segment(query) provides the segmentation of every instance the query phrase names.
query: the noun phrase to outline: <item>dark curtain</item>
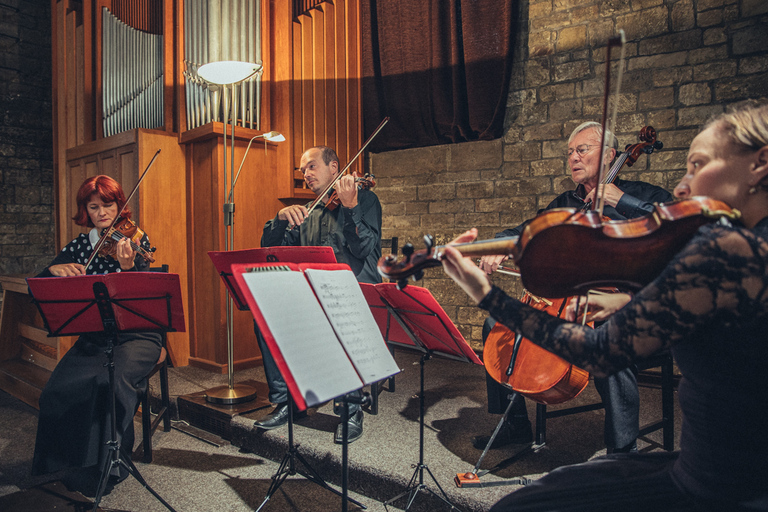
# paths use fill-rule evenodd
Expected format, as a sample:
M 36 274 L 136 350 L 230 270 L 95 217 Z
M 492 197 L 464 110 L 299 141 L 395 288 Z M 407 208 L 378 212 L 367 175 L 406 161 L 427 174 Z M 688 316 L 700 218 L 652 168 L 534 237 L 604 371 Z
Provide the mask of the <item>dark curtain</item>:
M 518 0 L 362 0 L 362 65 L 363 73 L 362 96 L 364 130 L 367 138 L 385 116 L 392 119 L 368 148 L 374 152 L 477 140 L 489 140 L 501 137 L 511 71 L 514 35 L 518 12 Z

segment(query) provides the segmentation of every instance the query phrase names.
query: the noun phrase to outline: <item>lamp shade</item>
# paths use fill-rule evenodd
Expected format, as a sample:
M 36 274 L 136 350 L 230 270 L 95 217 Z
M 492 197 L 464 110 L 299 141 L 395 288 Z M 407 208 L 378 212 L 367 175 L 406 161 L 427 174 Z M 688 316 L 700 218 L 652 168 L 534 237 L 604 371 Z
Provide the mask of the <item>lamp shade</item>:
M 263 135 L 263 139 L 264 137 L 267 141 L 274 142 L 281 142 L 285 141 L 285 137 L 280 133 L 276 131 L 271 131 L 264 134 Z
M 202 65 L 197 71 L 199 76 L 210 83 L 221 85 L 227 85 L 237 83 L 245 80 L 251 77 L 262 69 L 262 65 L 254 63 L 239 61 L 218 61 Z

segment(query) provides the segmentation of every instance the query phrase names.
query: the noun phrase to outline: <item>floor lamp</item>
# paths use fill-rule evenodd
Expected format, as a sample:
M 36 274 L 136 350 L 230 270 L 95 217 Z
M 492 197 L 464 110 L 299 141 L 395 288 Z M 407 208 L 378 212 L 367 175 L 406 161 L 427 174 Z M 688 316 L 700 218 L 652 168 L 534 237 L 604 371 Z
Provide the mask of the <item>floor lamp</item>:
M 282 135 L 274 131 L 254 136 L 249 142 L 236 176 L 234 170 L 234 154 L 236 115 L 237 115 L 235 85 L 251 78 L 262 70 L 262 64 L 237 61 L 218 61 L 203 65 L 197 71 L 200 77 L 210 83 L 222 86 L 224 99 L 228 85 L 231 90 L 231 100 L 229 106 L 230 114 L 225 111 L 224 134 L 223 161 L 225 192 L 225 201 L 223 205 L 223 216 L 225 231 L 225 251 L 234 250 L 234 187 L 241 171 L 252 142 L 257 138 L 262 138 L 266 141 L 278 142 L 286 140 Z M 232 298 L 227 291 L 226 317 L 227 329 L 228 384 L 207 390 L 205 394 L 208 402 L 230 405 L 250 401 L 256 397 L 256 390 L 251 386 L 234 383 L 234 354 L 233 350 L 234 324 L 233 320 L 234 306 Z M 231 128 L 230 156 L 228 167 L 227 150 L 227 129 L 228 123 Z

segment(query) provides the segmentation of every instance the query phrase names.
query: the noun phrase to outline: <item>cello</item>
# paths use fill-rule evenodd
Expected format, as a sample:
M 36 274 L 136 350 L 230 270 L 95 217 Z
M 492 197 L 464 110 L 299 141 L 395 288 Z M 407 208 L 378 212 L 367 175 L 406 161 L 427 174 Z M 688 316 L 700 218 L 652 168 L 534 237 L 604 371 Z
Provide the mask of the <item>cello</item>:
M 525 338 L 520 337 L 498 322 L 490 332 L 484 344 L 483 362 L 487 372 L 497 382 L 539 403 L 550 405 L 562 403 L 578 396 L 586 387 L 589 381 L 589 373 L 542 348 Z M 562 318 L 569 299 L 563 298 L 550 300 L 526 293 L 521 301 L 558 318 Z
M 499 383 L 539 403 L 550 405 L 562 403 L 578 396 L 587 386 L 589 378 L 588 372 L 539 347 L 525 338 L 518 337 L 504 325 L 497 323 L 493 328 L 484 343 L 483 360 L 488 374 Z M 644 126 L 639 133 L 640 143 L 625 146 L 625 151 L 618 155 L 602 183 L 613 183 L 624 165 L 631 167 L 641 154 L 651 154 L 654 149 L 661 149 L 664 145 L 656 138 L 656 130 L 650 126 Z M 526 290 L 521 302 L 561 319 L 569 298 L 557 298 L 549 299 L 535 296 Z M 586 202 L 580 211 L 587 211 L 592 203 Z

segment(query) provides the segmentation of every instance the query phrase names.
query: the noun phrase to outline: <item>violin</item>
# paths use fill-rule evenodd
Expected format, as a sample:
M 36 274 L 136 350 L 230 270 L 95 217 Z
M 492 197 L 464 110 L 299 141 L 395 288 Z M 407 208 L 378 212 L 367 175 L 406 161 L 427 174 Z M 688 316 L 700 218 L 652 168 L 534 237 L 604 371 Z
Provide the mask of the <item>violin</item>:
M 385 117 L 374 131 L 364 143 L 359 150 L 342 170 L 310 204 L 307 208 L 307 216 L 318 206 L 322 204 L 330 210 L 334 209 L 341 203 L 333 186 L 344 176 L 354 161 L 358 158 L 373 139 L 383 128 L 389 120 L 389 117 Z M 372 175 L 366 173 L 366 176 L 358 179 L 369 181 L 368 188 L 374 186 L 375 182 Z M 322 201 L 327 195 L 329 198 L 324 204 Z M 299 226 L 293 226 L 293 230 Z
M 452 245 L 465 256 L 505 255 L 510 257 L 520 271 L 523 287 L 538 296 L 558 298 L 585 294 L 589 289 L 611 287 L 629 290 L 639 290 L 657 276 L 667 264 L 688 242 L 701 226 L 721 218 L 738 219 L 741 213 L 720 201 L 706 197 L 694 197 L 681 201 L 656 205 L 651 213 L 642 217 L 619 221 L 606 221 L 594 210 L 582 212 L 573 208 L 562 208 L 545 211 L 527 223 L 519 236 Z M 409 276 L 420 280 L 424 269 L 441 265 L 445 246 L 434 246 L 431 235 L 426 235 L 425 240 L 426 250 L 415 251 L 410 243 L 402 248 L 402 258 L 389 254 L 378 261 L 378 271 L 382 276 L 399 281 L 403 286 Z
M 148 250 L 141 245 L 141 241 L 145 233 L 134 222 L 127 218 L 120 218 L 112 227 L 108 228 L 102 236 L 106 235 L 103 243 L 98 252 L 101 256 L 109 256 L 116 259 L 117 247 L 118 243 L 123 239 L 128 239 L 130 243 L 131 248 L 150 263 L 156 262 L 152 254 L 156 251 L 155 246 Z
M 562 403 L 578 396 L 586 387 L 589 381 L 589 373 L 582 369 L 569 363 L 560 357 L 540 347 L 522 336 L 517 336 L 504 325 L 497 323 L 490 332 L 484 344 L 483 361 L 488 374 L 499 383 L 539 403 L 550 405 Z M 520 301 L 537 309 L 559 318 L 563 317 L 569 298 L 549 299 L 538 297 L 526 292 Z
M 355 181 L 358 190 L 367 190 L 375 186 L 375 177 L 371 174 L 367 174 L 363 177 L 355 177 Z M 324 204 L 325 208 L 331 211 L 335 210 L 341 203 L 336 190 L 333 189 L 328 199 Z

